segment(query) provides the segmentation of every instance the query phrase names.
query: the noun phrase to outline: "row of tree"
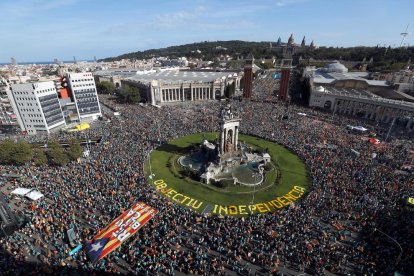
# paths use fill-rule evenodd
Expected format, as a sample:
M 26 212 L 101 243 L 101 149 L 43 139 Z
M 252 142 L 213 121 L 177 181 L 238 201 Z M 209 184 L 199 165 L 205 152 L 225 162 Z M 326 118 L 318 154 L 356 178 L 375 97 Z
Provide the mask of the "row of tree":
M 46 150 L 37 145 L 32 145 L 25 140 L 13 141 L 8 139 L 0 142 L 0 164 L 11 165 L 22 165 L 31 162 L 38 166 L 49 164 L 49 165 L 60 166 L 66 165 L 68 162 L 76 160 L 83 155 L 83 150 L 78 140 L 74 139 L 69 141 L 69 147 L 65 149 L 62 146 L 58 141 L 54 140 L 49 141 Z
M 120 88 L 116 88 L 114 84 L 112 82 L 106 81 L 101 81 L 96 84 L 98 93 L 105 94 L 115 94 L 120 102 L 123 103 L 137 103 L 141 101 L 141 94 L 140 90 L 136 87 L 130 86 L 125 84 Z

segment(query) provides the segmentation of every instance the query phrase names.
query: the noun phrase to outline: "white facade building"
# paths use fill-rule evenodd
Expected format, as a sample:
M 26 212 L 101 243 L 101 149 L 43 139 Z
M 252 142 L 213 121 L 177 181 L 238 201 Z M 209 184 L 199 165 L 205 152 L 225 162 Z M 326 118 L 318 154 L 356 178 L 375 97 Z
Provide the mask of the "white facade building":
M 338 62 L 334 62 L 321 69 L 309 67 L 305 68 L 304 72 L 304 76 L 309 78 L 310 90 L 309 106 L 314 107 L 328 109 L 332 110 L 334 114 L 345 114 L 383 123 L 395 123 L 397 120 L 399 124 L 405 125 L 407 129 L 412 129 L 414 125 L 414 98 L 408 95 L 403 95 L 394 91 L 387 81 L 383 80 L 371 80 L 367 79 L 369 73 L 365 72 L 348 72 L 345 66 Z
M 123 84 L 140 88 L 141 92 L 141 97 L 145 99 L 153 105 L 161 105 L 166 103 L 194 101 L 216 100 L 223 96 L 225 91 L 226 86 L 235 83 L 235 92 L 238 93 L 240 86 L 240 81 L 243 75 L 243 72 L 225 72 L 203 71 L 191 71 L 168 70 L 164 71 L 150 72 L 146 74 L 137 75 L 123 80 Z
M 311 91 L 309 106 L 328 109 L 332 110 L 334 114 L 343 114 L 362 117 L 366 119 L 373 120 L 384 123 L 391 123 L 399 120 L 406 124 L 407 129 L 414 129 L 414 103 L 410 102 L 388 99 L 377 97 L 368 96 L 361 93 L 356 93 L 356 91 L 342 89 L 342 90 L 331 88 L 325 88 L 318 86 Z
M 50 133 L 51 130 L 60 128 L 66 125 L 59 102 L 57 90 L 53 81 L 46 82 L 30 83 L 16 84 L 12 84 L 11 89 L 7 92 L 22 131 L 26 131 L 30 135 L 34 135 L 38 133 Z
M 80 121 L 87 119 L 96 119 L 102 115 L 97 93 L 95 82 L 92 73 L 68 73 L 67 76 L 68 83 L 71 90 L 78 114 L 79 120 Z

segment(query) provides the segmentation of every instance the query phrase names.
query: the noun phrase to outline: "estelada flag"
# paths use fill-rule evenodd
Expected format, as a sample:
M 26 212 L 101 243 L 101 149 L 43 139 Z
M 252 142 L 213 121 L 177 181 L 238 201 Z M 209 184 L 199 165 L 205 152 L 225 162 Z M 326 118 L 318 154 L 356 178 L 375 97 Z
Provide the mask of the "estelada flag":
M 100 260 L 117 248 L 125 241 L 133 235 L 158 213 L 156 210 L 142 202 L 138 202 L 113 221 L 107 227 L 100 231 L 93 237 L 92 241 L 87 241 L 84 248 L 88 256 L 92 262 Z

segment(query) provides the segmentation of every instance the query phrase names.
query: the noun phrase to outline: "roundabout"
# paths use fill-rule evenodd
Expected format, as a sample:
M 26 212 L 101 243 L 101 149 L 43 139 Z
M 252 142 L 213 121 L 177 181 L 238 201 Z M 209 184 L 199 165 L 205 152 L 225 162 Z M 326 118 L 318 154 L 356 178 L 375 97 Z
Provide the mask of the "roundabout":
M 307 171 L 304 163 L 293 153 L 282 146 L 263 139 L 247 135 L 239 134 L 238 138 L 241 144 L 246 146 L 254 152 L 267 153 L 270 157 L 271 161 L 264 165 L 262 181 L 257 185 L 243 185 L 243 181 L 237 178 L 245 179 L 250 183 L 256 183 L 252 180 L 259 179 L 257 166 L 252 168 L 250 164 L 243 164 L 233 170 L 229 178 L 224 177 L 219 181 L 211 180 L 207 183 L 197 173 L 202 166 L 201 158 L 191 161 L 187 160 L 183 162 L 183 158 L 195 152 L 203 141 L 213 141 L 218 138 L 218 133 L 207 132 L 181 137 L 173 140 L 152 151 L 146 163 L 145 170 L 149 182 L 160 194 L 168 199 L 171 203 L 180 205 L 200 213 L 229 216 L 246 216 L 261 213 L 273 212 L 281 208 L 292 205 L 306 193 L 309 183 Z M 187 165 L 193 161 L 195 168 Z

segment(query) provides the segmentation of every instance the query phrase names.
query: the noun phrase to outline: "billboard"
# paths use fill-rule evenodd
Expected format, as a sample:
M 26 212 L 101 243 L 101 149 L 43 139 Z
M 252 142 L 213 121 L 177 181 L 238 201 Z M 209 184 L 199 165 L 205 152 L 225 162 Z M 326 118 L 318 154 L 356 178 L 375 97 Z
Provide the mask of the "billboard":
M 92 262 L 99 261 L 114 250 L 118 248 L 121 244 L 133 235 L 149 221 L 153 217 L 157 214 L 157 210 L 156 210 L 142 202 L 138 202 L 113 221 L 105 228 L 97 233 L 92 240 L 86 243 L 84 248 L 88 256 Z

